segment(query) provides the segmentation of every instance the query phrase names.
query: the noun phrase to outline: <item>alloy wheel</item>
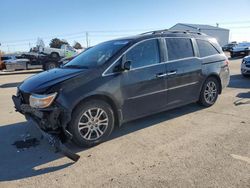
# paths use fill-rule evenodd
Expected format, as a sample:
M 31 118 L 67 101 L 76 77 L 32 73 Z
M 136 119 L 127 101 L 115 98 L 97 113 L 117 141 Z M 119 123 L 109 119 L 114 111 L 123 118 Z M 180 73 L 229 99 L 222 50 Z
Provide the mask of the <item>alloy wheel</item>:
M 96 140 L 100 138 L 105 132 L 108 126 L 109 121 L 107 113 L 102 109 L 100 108 L 92 108 L 87 110 L 82 114 L 82 115 L 78 123 L 78 130 L 83 138 L 86 140 Z
M 204 93 L 204 97 L 206 102 L 210 104 L 213 104 L 216 98 L 217 94 L 217 90 L 216 83 L 212 81 L 209 81 L 206 86 Z

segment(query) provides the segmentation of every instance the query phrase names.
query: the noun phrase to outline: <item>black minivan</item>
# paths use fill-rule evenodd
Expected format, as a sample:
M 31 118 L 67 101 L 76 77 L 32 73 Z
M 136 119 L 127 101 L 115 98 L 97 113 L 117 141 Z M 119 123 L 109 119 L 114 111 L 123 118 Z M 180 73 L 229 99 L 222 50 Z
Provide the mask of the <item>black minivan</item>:
M 52 135 L 57 135 L 61 138 L 72 138 L 74 142 L 81 146 L 93 146 L 105 140 L 111 133 L 115 126 L 119 126 L 125 122 L 170 109 L 196 102 L 206 107 L 213 105 L 224 88 L 228 85 L 230 76 L 227 58 L 215 39 L 204 34 L 185 31 L 177 31 L 159 30 L 125 38 L 108 41 L 97 45 L 87 50 L 63 66 L 37 74 L 25 80 L 17 89 L 17 95 L 12 97 L 17 111 L 34 120 L 42 131 Z

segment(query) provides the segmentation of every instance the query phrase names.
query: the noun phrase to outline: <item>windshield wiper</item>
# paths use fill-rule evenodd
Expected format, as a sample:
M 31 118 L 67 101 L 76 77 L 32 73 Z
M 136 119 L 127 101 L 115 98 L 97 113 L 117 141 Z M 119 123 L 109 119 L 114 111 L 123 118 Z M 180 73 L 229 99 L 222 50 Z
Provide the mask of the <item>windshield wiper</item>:
M 69 68 L 82 69 L 88 69 L 88 67 L 87 66 L 75 65 L 66 65 L 62 67 L 65 68 Z

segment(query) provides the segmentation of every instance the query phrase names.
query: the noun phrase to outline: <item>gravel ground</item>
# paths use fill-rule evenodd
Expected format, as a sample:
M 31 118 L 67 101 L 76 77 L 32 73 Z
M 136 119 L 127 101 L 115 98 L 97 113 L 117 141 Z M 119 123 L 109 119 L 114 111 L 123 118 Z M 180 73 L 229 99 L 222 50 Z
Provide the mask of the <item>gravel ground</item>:
M 0 161 L 0 187 L 86 187 L 226 187 L 250 187 L 250 104 L 243 104 L 250 100 L 250 78 L 243 78 L 240 74 L 240 65 L 241 59 L 230 60 L 231 76 L 230 85 L 225 89 L 215 105 L 209 108 L 202 108 L 195 104 L 189 105 L 128 123 L 115 131 L 110 140 L 95 147 L 88 149 L 78 148 L 72 144 L 69 145 L 82 157 L 76 164 L 58 153 L 54 153 L 52 149 L 45 140 L 41 140 L 41 135 L 32 123 L 26 122 L 23 116 L 15 112 L 11 99 L 11 95 L 15 94 L 17 85 L 31 74 L 0 75 Z M 38 146 L 22 150 L 17 149 L 13 144 L 16 140 L 21 140 L 29 134 L 31 138 L 36 138 L 40 141 Z M 241 100 L 241 105 L 233 105 L 236 100 Z

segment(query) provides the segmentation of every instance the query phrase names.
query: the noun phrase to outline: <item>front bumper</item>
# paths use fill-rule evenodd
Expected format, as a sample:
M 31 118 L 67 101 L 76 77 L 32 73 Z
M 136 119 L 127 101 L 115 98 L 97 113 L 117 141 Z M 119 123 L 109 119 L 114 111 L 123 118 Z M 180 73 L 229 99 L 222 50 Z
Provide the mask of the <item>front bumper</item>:
M 243 56 L 248 55 L 249 51 L 250 50 L 244 50 L 242 51 L 230 51 L 231 57 L 232 55 L 235 56 Z
M 61 121 L 60 118 L 60 114 L 61 114 L 63 110 L 56 106 L 51 107 L 44 109 L 37 109 L 33 108 L 28 104 L 23 103 L 21 97 L 16 96 L 12 96 L 12 99 L 14 103 L 16 110 L 17 111 L 23 114 L 27 118 L 31 118 L 38 124 L 39 128 L 46 132 L 54 132 L 52 133 L 59 132 L 62 127 L 60 125 Z
M 250 63 L 247 64 L 243 63 L 241 65 L 241 73 L 246 75 L 250 75 Z
M 23 114 L 24 114 L 27 119 L 30 118 L 35 121 L 43 135 L 54 148 L 58 151 L 59 151 L 69 158 L 76 162 L 80 157 L 80 156 L 74 153 L 65 146 L 62 142 L 64 142 L 66 137 L 70 138 L 72 137 L 70 133 L 59 124 L 60 122 L 60 115 L 63 111 L 61 109 L 57 107 L 53 107 L 42 110 L 40 110 L 33 108 L 29 105 L 28 104 L 24 104 L 21 98 L 16 96 L 12 96 L 12 99 L 14 103 L 16 110 L 17 111 Z

